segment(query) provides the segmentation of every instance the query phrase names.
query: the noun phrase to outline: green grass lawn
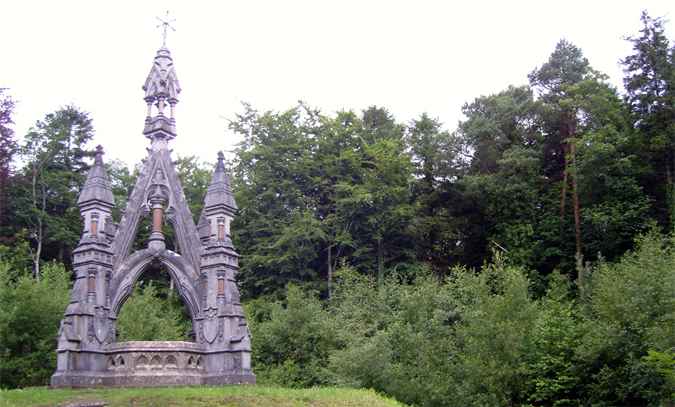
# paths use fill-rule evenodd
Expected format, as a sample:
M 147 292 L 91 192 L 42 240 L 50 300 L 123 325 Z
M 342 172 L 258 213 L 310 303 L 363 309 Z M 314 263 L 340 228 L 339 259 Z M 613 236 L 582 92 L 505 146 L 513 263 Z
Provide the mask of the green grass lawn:
M 350 389 L 324 388 L 295 390 L 261 386 L 229 386 L 227 387 L 174 387 L 152 388 L 134 388 L 62 389 L 54 390 L 44 387 L 19 390 L 0 391 L 0 407 L 9 406 L 70 406 L 74 407 L 99 406 L 106 406 L 163 407 L 184 406 L 193 407 L 220 406 L 245 407 L 263 407 L 276 406 L 285 407 L 308 406 L 318 407 L 367 406 L 401 407 L 402 404 L 371 391 Z

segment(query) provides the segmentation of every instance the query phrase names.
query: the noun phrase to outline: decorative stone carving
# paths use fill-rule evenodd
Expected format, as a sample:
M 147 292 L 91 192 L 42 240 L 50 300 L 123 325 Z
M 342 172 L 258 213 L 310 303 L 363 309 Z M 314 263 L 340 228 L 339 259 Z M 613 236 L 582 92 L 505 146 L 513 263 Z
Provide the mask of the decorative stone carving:
M 202 329 L 203 338 L 209 343 L 213 343 L 217 336 L 219 332 L 219 320 L 217 317 L 217 309 L 213 308 L 210 308 L 204 312 L 205 319 L 199 324 Z
M 101 307 L 96 307 L 93 319 L 92 329 L 97 340 L 101 343 L 106 342 L 106 341 L 110 342 L 110 337 L 115 334 L 112 331 L 112 323 L 109 317 L 109 311 Z
M 145 98 L 151 98 L 155 100 L 162 97 L 166 99 L 175 99 L 181 90 L 173 65 L 173 60 L 167 47 L 160 48 L 155 57 L 153 65 L 146 81 L 142 88 L 145 92 Z

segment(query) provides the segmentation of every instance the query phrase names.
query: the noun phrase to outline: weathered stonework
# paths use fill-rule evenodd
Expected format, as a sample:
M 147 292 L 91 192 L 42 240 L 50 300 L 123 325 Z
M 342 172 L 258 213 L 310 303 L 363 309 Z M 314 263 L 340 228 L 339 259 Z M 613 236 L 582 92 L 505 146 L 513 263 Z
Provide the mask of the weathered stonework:
M 169 50 L 163 46 L 158 52 L 152 69 L 143 88 L 148 109 L 143 134 L 152 141 L 143 167 L 118 224 L 112 221 L 113 196 L 99 149 L 78 201 L 84 222 L 83 236 L 73 253 L 76 278 L 70 302 L 58 333 L 58 353 L 57 370 L 51 380 L 52 387 L 83 387 L 116 386 L 123 387 L 251 384 L 256 380 L 250 366 L 251 336 L 240 302 L 235 280 L 238 269 L 238 257 L 230 238 L 230 224 L 237 208 L 220 152 L 199 224 L 195 225 L 168 150 L 168 142 L 176 136 L 174 110 L 180 90 Z M 149 266 L 160 264 L 170 273 L 178 293 L 187 305 L 192 319 L 191 342 L 117 342 L 115 323 L 119 312 L 139 277 Z M 131 252 L 140 223 L 149 217 L 154 221 L 147 249 Z M 163 219 L 169 221 L 175 230 L 179 254 L 166 249 L 161 228 Z M 170 108 L 170 117 L 163 115 L 167 104 Z M 157 107 L 156 115 L 152 115 L 153 105 Z

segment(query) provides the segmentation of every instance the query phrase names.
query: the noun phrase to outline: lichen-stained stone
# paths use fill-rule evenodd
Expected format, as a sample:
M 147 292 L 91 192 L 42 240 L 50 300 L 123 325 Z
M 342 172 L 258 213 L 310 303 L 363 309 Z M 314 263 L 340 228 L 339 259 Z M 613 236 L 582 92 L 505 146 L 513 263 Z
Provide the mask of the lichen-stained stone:
M 251 334 L 241 305 L 235 279 L 238 269 L 238 257 L 230 238 L 230 225 L 237 208 L 221 153 L 208 191 L 198 227 L 195 225 L 172 161 L 168 143 L 177 136 L 174 115 L 180 89 L 169 50 L 163 46 L 158 52 L 151 71 L 143 87 L 148 110 L 143 133 L 150 140 L 151 146 L 119 224 L 112 221 L 113 196 L 103 162 L 103 151 L 100 146 L 78 201 L 84 222 L 83 235 L 73 254 L 76 278 L 71 297 L 58 333 L 57 370 L 51 380 L 51 387 L 94 387 L 107 386 L 124 387 L 252 384 L 257 380 L 251 369 Z M 117 342 L 115 324 L 119 311 L 142 273 L 152 264 L 161 263 L 174 280 L 177 291 L 189 309 L 193 325 L 189 342 Z M 131 252 L 138 227 L 147 218 L 153 219 L 153 229 L 147 249 Z M 162 230 L 163 220 L 169 221 L 175 230 L 179 253 L 166 250 Z M 163 113 L 168 104 L 169 117 Z

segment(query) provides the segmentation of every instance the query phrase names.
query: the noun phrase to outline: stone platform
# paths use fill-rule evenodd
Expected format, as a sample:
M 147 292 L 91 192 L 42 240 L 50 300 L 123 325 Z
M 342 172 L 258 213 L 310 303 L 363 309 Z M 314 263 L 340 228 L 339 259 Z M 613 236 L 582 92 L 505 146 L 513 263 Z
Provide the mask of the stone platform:
M 135 342 L 110 343 L 105 351 L 65 350 L 59 352 L 59 357 L 67 360 L 68 370 L 58 371 L 51 377 L 51 388 L 73 387 L 131 387 L 225 385 L 240 384 L 255 384 L 256 376 L 250 371 L 250 352 L 234 351 L 206 351 L 203 345 L 190 342 Z M 84 365 L 99 369 L 84 371 L 76 368 Z

